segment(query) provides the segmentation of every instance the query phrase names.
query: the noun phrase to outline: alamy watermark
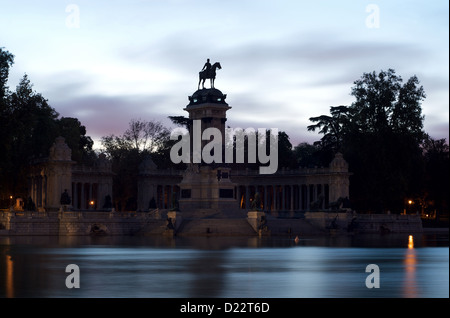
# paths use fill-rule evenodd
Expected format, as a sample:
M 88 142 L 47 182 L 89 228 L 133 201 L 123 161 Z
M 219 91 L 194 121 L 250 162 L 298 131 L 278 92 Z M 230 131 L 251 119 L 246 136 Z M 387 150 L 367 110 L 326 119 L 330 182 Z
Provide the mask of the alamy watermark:
M 366 273 L 370 273 L 367 277 L 365 281 L 365 283 L 366 287 L 370 289 L 373 288 L 380 288 L 380 270 L 378 265 L 376 264 L 370 264 L 366 266 Z
M 80 288 L 80 270 L 78 265 L 74 264 L 69 264 L 68 266 L 67 264 L 65 271 L 66 273 L 70 273 L 66 278 L 65 283 L 66 287 L 70 289 L 75 288 Z
M 74 4 L 68 4 L 65 9 L 65 13 L 69 13 L 65 21 L 66 27 L 70 29 L 76 28 L 80 28 L 80 10 L 78 5 Z
M 368 4 L 366 7 L 365 11 L 370 14 L 366 17 L 365 23 L 367 28 L 380 28 L 380 9 L 378 5 L 376 4 Z
M 226 128 L 224 137 L 218 128 L 211 127 L 205 129 L 202 134 L 201 124 L 201 120 L 193 120 L 192 131 L 192 139 L 188 130 L 184 128 L 177 128 L 172 131 L 170 139 L 179 141 L 171 148 L 170 155 L 171 161 L 176 164 L 181 162 L 186 163 L 201 163 L 202 161 L 206 163 L 234 163 L 244 163 L 245 155 L 245 144 L 247 140 L 247 163 L 256 163 L 257 156 L 260 163 L 268 166 L 259 166 L 259 174 L 272 174 L 276 172 L 278 168 L 278 128 L 273 128 L 269 129 L 259 128 L 256 130 L 252 128 L 243 129 L 241 128 Z M 210 141 L 204 145 L 202 150 L 202 141 Z M 192 141 L 192 156 L 191 153 L 191 139 Z
M 376 289 L 380 288 L 380 267 L 376 264 L 368 264 L 365 269 L 365 273 L 370 273 L 365 280 L 365 284 L 368 289 L 376 288 Z M 76 288 L 80 288 L 80 270 L 78 265 L 74 264 L 70 264 L 66 266 L 65 272 L 70 273 L 65 280 L 65 284 L 68 289 Z

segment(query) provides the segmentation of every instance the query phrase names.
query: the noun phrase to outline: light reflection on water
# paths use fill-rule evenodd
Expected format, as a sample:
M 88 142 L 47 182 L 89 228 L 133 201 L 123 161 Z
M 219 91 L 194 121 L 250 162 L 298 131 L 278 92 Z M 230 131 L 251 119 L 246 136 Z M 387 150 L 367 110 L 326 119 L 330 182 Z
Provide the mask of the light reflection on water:
M 178 238 L 98 237 L 0 237 L 0 297 L 152 297 L 176 298 L 187 297 L 260 298 L 389 297 L 449 297 L 449 267 L 448 236 L 446 243 L 431 247 L 436 242 L 417 237 L 412 245 L 407 236 L 360 237 L 315 237 L 303 239 L 296 244 L 291 238 Z M 68 289 L 65 285 L 66 276 L 65 267 L 69 264 L 77 264 L 80 269 L 80 289 Z M 377 264 L 380 269 L 380 289 L 370 289 L 365 286 L 366 275 L 365 269 L 368 264 Z

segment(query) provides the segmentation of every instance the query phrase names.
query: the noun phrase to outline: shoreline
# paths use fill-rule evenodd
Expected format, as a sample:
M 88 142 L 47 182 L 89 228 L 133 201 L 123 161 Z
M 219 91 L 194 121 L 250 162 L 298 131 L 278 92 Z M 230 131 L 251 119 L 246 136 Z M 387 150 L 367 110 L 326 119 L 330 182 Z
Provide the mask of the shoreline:
M 56 212 L 13 211 L 0 214 L 0 236 L 52 235 L 67 236 L 77 235 L 96 236 L 134 235 L 139 236 L 235 236 L 273 236 L 336 235 L 352 233 L 399 233 L 410 234 L 417 233 L 441 235 L 448 235 L 449 227 L 437 227 L 423 226 L 423 222 L 418 215 L 372 215 L 358 214 L 352 211 L 322 211 L 282 214 L 273 214 L 260 211 L 250 211 L 238 217 L 210 215 L 192 215 L 176 211 L 158 210 L 154 211 L 126 213 L 109 211 L 105 212 L 78 211 Z

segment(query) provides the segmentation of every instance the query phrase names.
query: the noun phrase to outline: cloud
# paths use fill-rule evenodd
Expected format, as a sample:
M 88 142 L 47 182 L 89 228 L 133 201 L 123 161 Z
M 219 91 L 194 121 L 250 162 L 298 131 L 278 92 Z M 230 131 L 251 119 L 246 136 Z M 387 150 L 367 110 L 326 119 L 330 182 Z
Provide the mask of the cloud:
M 306 130 L 310 117 L 329 113 L 329 106 L 348 105 L 354 100 L 350 94 L 353 84 L 363 73 L 392 68 L 405 80 L 416 73 L 428 97 L 423 103 L 426 131 L 436 138 L 448 136 L 448 2 L 424 2 L 406 6 L 393 2 L 379 1 L 381 20 L 380 29 L 368 29 L 365 25 L 367 3 L 344 2 L 258 1 L 249 0 L 229 1 L 192 1 L 172 0 L 163 2 L 134 0 L 129 2 L 93 1 L 79 1 L 81 25 L 79 29 L 67 29 L 65 6 L 46 1 L 23 6 L 13 1 L 5 7 L 7 20 L 0 18 L 0 35 L 6 48 L 16 55 L 16 62 L 10 75 L 12 90 L 26 71 L 35 87 L 62 116 L 78 118 L 87 128 L 87 134 L 96 140 L 108 134 L 120 135 L 126 130 L 131 119 L 158 120 L 171 127 L 167 115 L 188 116 L 183 109 L 188 103 L 187 97 L 197 89 L 198 73 L 207 58 L 221 62 L 223 69 L 217 74 L 216 87 L 228 94 L 227 101 L 233 108 L 227 113 L 227 124 L 233 127 L 278 128 L 289 135 L 293 146 L 303 141 L 312 142 L 322 137 Z
M 198 73 L 207 57 L 221 62 L 223 68 L 218 75 L 218 79 L 238 90 L 244 85 L 252 94 L 257 87 L 270 85 L 275 92 L 287 85 L 296 85 L 302 88 L 345 84 L 350 85 L 365 72 L 390 68 L 415 71 L 411 66 L 416 66 L 416 71 L 420 71 L 418 62 L 426 59 L 430 52 L 411 43 L 352 40 L 341 38 L 333 32 L 316 33 L 312 36 L 297 32 L 290 33 L 283 37 L 261 39 L 245 42 L 225 38 L 219 43 L 207 37 L 193 40 L 190 31 L 183 30 L 151 43 L 141 44 L 120 52 L 120 57 L 138 64 L 158 67 L 168 72 L 174 72 L 182 84 L 197 80 Z
M 50 95 L 56 99 L 62 114 L 68 113 L 79 118 L 88 128 L 88 132 L 95 136 L 124 133 L 130 119 L 147 117 L 160 119 L 169 125 L 167 115 L 188 115 L 183 109 L 187 103 L 187 97 L 196 90 L 199 72 L 206 58 L 221 62 L 223 68 L 217 75 L 216 87 L 228 95 L 228 101 L 233 108 L 228 114 L 229 125 L 247 127 L 275 127 L 285 131 L 296 141 L 313 141 L 321 138 L 306 131 L 309 117 L 328 113 L 330 105 L 351 104 L 350 90 L 354 83 L 363 73 L 390 68 L 408 70 L 408 75 L 396 72 L 405 78 L 421 70 L 417 61 L 426 59 L 429 51 L 409 43 L 373 41 L 361 41 L 343 38 L 333 32 L 321 32 L 309 33 L 293 32 L 283 37 L 251 40 L 247 42 L 224 38 L 220 40 L 206 36 L 192 37 L 192 30 L 181 30 L 159 38 L 142 41 L 110 53 L 108 60 L 116 60 L 123 68 L 140 69 L 139 76 L 133 78 L 133 71 L 111 80 L 107 74 L 96 74 L 95 80 L 81 70 L 77 73 L 58 73 L 47 83 L 54 88 Z M 114 94 L 105 94 L 107 88 L 117 88 Z M 135 88 L 127 94 L 127 87 Z M 162 78 L 157 74 L 166 74 Z
M 122 135 L 127 128 L 131 119 L 153 120 L 163 122 L 166 127 L 170 126 L 170 121 L 166 117 L 170 114 L 165 114 L 157 109 L 158 105 L 164 104 L 167 96 L 142 96 L 133 98 L 127 97 L 109 97 L 92 95 L 90 96 L 84 96 L 60 101 L 55 107 L 62 117 L 73 117 L 78 118 L 83 125 L 87 127 L 87 135 L 96 140 L 108 135 Z M 156 106 L 156 112 L 153 106 Z

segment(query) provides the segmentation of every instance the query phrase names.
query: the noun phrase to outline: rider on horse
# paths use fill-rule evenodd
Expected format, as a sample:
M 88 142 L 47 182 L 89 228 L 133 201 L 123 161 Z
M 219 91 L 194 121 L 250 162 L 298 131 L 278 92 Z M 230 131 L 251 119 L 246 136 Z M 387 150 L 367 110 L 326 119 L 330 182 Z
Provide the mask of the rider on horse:
M 201 71 L 205 70 L 206 78 L 210 78 L 210 74 L 211 66 L 210 60 L 208 57 L 207 61 L 204 66 L 202 70 Z
M 220 69 L 222 68 L 219 62 L 217 62 L 212 65 L 211 66 L 210 59 L 207 59 L 207 61 L 204 66 L 202 70 L 202 71 L 199 72 L 199 80 L 198 89 L 200 89 L 200 84 L 203 80 L 203 89 L 204 87 L 204 82 L 208 77 L 211 81 L 211 88 L 214 88 L 214 83 L 216 75 L 216 69 Z

